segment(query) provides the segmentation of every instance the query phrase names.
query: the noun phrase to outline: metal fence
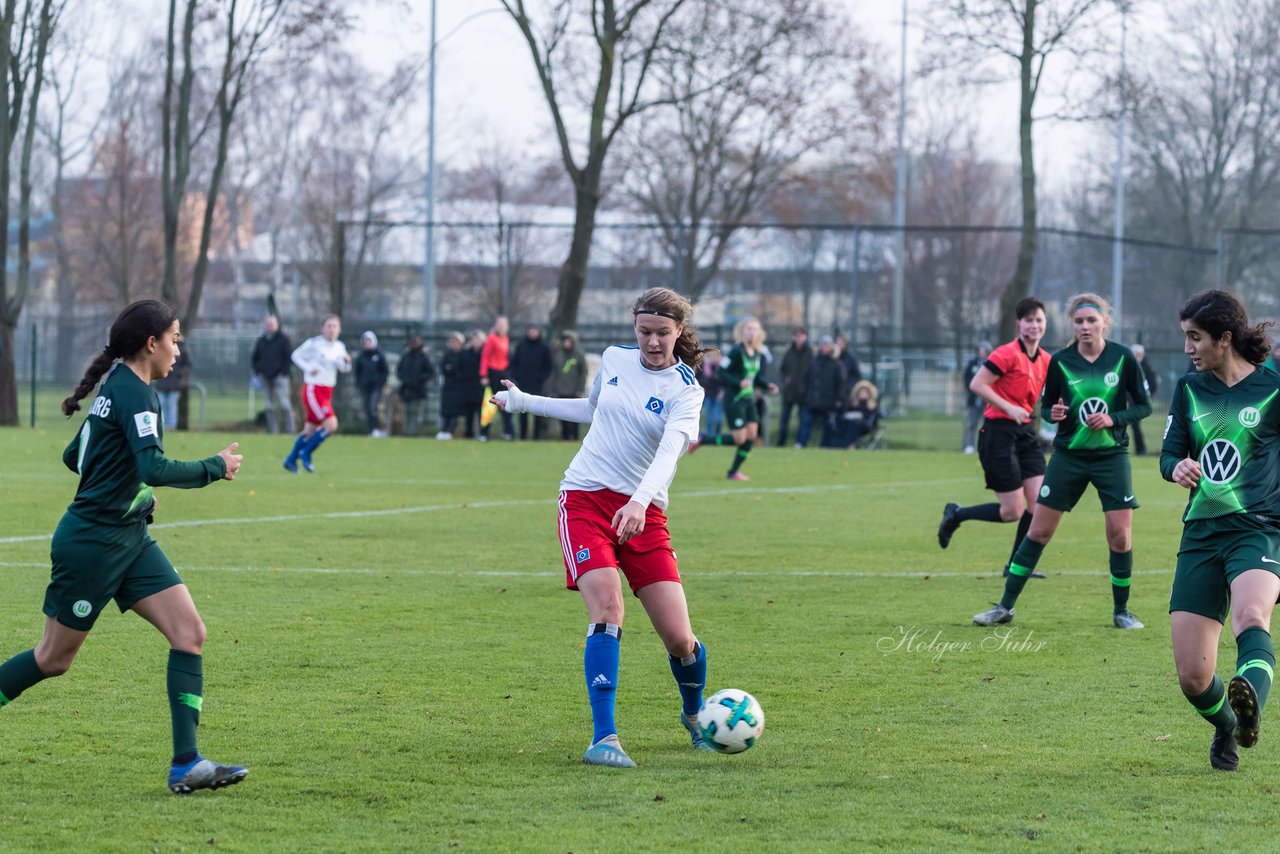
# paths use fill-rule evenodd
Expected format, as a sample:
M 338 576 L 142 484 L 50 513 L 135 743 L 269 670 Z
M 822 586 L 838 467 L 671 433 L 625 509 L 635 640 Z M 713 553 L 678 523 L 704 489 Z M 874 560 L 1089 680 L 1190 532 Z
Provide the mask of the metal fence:
M 706 344 L 729 346 L 733 323 L 747 316 L 761 318 L 774 348 L 785 348 L 792 326 L 805 325 L 812 335 L 845 334 L 865 371 L 882 388 L 891 447 L 958 448 L 964 391 L 958 374 L 979 339 L 995 340 L 1000 298 L 1018 248 L 1017 228 L 910 227 L 900 236 L 891 226 L 753 226 L 737 229 L 720 265 L 697 296 L 696 319 Z M 251 427 L 260 421 L 260 399 L 250 383 L 249 356 L 269 299 L 277 305 L 285 330 L 296 343 L 317 332 L 321 317 L 335 305 L 342 307 L 344 337 L 353 351 L 364 328 L 376 331 L 393 361 L 412 333 L 422 334 L 436 360 L 450 330 L 487 329 L 498 313 L 511 317 L 514 342 L 527 324 L 547 321 L 572 226 L 540 223 L 439 223 L 433 228 L 437 260 L 433 283 L 423 273 L 426 228 L 413 223 L 338 223 L 330 259 L 282 265 L 213 263 L 197 326 L 188 335 L 196 382 L 189 420 L 193 428 Z M 1232 233 L 1213 250 L 1126 239 L 1115 339 L 1143 343 L 1168 388 L 1185 365 L 1175 308 L 1191 294 L 1226 276 L 1259 317 L 1280 312 L 1275 289 L 1268 284 L 1275 233 Z M 577 325 L 585 353 L 630 338 L 628 306 L 642 289 L 663 283 L 688 293 L 695 288 L 651 225 L 602 221 L 596 235 Z M 29 298 L 15 342 L 25 414 L 32 381 L 41 389 L 35 419 L 42 425 L 59 418 L 56 405 L 103 343 L 118 306 L 82 300 L 60 308 L 48 283 Z M 1043 229 L 1031 291 L 1051 306 L 1046 346 L 1054 350 L 1070 337 L 1064 304 L 1075 292 L 1092 291 L 1113 296 L 1111 236 Z M 901 258 L 903 323 L 894 325 L 895 277 Z M 339 393 L 345 409 L 354 406 L 354 395 Z

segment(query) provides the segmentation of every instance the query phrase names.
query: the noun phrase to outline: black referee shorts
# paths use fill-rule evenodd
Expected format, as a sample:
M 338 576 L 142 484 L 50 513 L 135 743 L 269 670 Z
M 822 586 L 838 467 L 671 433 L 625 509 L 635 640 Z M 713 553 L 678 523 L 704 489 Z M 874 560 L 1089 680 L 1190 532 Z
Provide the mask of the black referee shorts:
M 1046 468 L 1045 456 L 1040 446 L 1033 423 L 1019 424 L 1007 419 L 985 419 L 978 438 L 978 452 L 985 476 L 987 488 L 999 493 L 1018 491 L 1026 479 L 1044 475 Z

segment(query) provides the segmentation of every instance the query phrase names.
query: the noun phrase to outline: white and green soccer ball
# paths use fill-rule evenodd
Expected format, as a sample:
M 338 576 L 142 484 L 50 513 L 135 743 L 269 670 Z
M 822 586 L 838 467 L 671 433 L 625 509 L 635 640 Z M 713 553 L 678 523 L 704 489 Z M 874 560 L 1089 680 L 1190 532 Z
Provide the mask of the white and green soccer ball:
M 763 731 L 765 720 L 763 711 L 758 701 L 750 694 L 742 690 L 729 688 L 721 690 L 708 697 L 697 716 L 698 725 L 704 742 L 719 752 L 729 754 L 740 753 L 752 747 L 760 737 Z

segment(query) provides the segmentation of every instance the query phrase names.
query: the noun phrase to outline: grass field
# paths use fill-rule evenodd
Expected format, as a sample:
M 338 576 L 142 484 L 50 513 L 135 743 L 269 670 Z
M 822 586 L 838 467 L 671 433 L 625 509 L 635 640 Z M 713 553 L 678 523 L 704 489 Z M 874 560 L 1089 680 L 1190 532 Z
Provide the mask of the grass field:
M 1008 630 L 977 629 L 969 618 L 998 596 L 1013 527 L 968 523 L 944 553 L 933 536 L 943 502 L 985 500 L 976 459 L 958 454 L 759 449 L 747 463 L 751 483 L 725 482 L 729 451 L 709 447 L 681 462 L 669 515 L 697 632 L 709 649 L 709 688 L 742 687 L 759 697 L 769 722 L 757 748 L 733 757 L 693 752 L 677 721 L 678 697 L 660 645 L 633 599 L 623 648 L 618 720 L 623 742 L 640 767 L 626 772 L 578 764 L 591 732 L 580 663 L 586 616 L 578 596 L 563 590 L 553 500 L 571 445 L 336 437 L 317 454 L 318 475 L 290 476 L 278 466 L 289 439 L 247 434 L 241 477 L 198 491 L 161 490 L 154 534 L 188 581 L 208 628 L 202 751 L 252 768 L 243 786 L 178 799 L 163 786 L 170 751 L 162 637 L 135 617 L 104 613 L 69 676 L 39 684 L 0 713 L 0 849 L 7 851 L 260 851 L 957 850 L 1185 850 L 1270 848 L 1280 752 L 1267 733 L 1234 775 L 1209 770 L 1209 729 L 1182 699 L 1172 672 L 1166 605 L 1185 492 L 1160 480 L 1153 457 L 1138 460 L 1133 607 L 1149 628 L 1126 634 L 1112 629 L 1101 516 L 1092 493 L 1064 523 L 1040 565 L 1051 577 L 1031 583 Z M 4 486 L 0 502 L 0 659 L 29 647 L 38 639 L 50 533 L 76 485 L 58 459 L 69 429 L 0 431 Z M 232 436 L 179 434 L 169 440 L 170 455 L 189 459 L 219 450 Z M 1234 664 L 1234 645 L 1224 645 L 1220 673 Z

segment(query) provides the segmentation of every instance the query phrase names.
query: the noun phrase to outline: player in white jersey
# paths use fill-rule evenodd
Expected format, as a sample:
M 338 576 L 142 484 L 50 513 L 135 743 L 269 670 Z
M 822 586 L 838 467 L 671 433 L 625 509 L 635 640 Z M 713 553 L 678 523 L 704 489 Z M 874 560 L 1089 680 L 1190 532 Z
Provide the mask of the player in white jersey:
M 299 461 L 306 472 L 313 472 L 312 454 L 327 437 L 338 430 L 338 420 L 331 402 L 338 373 L 351 372 L 353 359 L 338 338 L 341 330 L 341 320 L 335 315 L 327 315 L 322 326 L 322 333 L 309 339 L 292 352 L 291 360 L 302 370 L 304 378 L 302 401 L 305 418 L 304 428 L 283 464 L 287 471 L 297 473 Z
M 560 484 L 559 534 L 566 571 L 566 586 L 581 592 L 590 617 L 583 664 L 595 732 L 582 761 L 588 764 L 627 767 L 635 765 L 619 744 L 614 715 L 624 603 L 619 570 L 639 599 L 668 652 L 670 666 L 683 700 L 680 720 L 696 749 L 707 749 L 696 722 L 706 681 L 706 650 L 693 633 L 664 511 L 678 460 L 698 435 L 703 392 L 696 379 L 704 354 L 691 322 L 692 304 L 668 288 L 650 288 L 632 306 L 637 345 L 608 347 L 587 399 L 558 399 L 526 394 L 507 380 L 492 401 L 508 412 L 525 412 L 592 425 Z

